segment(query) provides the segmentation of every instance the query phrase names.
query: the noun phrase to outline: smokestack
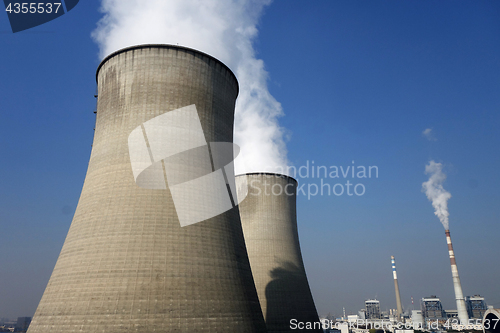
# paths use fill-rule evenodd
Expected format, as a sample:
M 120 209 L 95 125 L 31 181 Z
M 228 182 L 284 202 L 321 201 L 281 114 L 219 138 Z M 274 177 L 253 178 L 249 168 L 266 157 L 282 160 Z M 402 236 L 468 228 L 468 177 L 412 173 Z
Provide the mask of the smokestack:
M 232 206 L 222 170 L 209 143 L 232 143 L 235 100 L 238 94 L 238 83 L 233 73 L 219 60 L 196 50 L 170 45 L 140 45 L 117 51 L 102 61 L 97 71 L 98 101 L 95 134 L 87 173 L 74 217 L 59 257 L 29 329 L 29 333 L 105 332 L 110 333 L 135 332 L 265 332 L 265 326 L 247 255 L 238 209 Z M 219 193 L 206 186 L 185 186 L 217 175 Z M 228 210 L 214 212 L 212 203 L 219 199 L 226 199 Z M 198 223 L 181 227 L 182 218 L 203 217 Z
M 401 300 L 398 283 L 397 275 L 396 271 L 395 258 L 394 256 L 391 256 L 391 260 L 393 273 L 395 289 L 396 298 L 397 306 L 397 316 L 400 317 L 402 316 L 403 312 L 403 310 Z
M 454 253 L 449 230 L 445 230 L 449 253 L 454 287 L 455 295 L 457 306 L 458 317 L 460 321 L 463 325 L 467 325 L 469 319 L 466 306 L 465 301 L 463 294 L 460 280 L 457 267 Z
M 241 193 L 241 185 L 243 191 L 248 191 L 248 195 L 239 205 L 240 213 L 246 245 L 254 279 L 266 325 L 269 333 L 293 332 L 289 323 L 293 318 L 299 322 L 318 322 L 319 320 L 308 282 L 301 254 L 297 225 L 296 208 L 296 197 L 297 181 L 289 176 L 269 173 L 259 173 L 236 176 L 236 185 L 240 186 L 239 197 Z M 303 332 L 322 332 L 322 329 L 304 329 Z

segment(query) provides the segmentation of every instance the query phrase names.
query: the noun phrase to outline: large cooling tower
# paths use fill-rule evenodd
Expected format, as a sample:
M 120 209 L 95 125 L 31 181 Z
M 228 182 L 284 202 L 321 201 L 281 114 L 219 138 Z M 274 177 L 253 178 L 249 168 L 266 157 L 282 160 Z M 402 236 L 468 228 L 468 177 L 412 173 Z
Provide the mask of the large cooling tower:
M 143 45 L 124 49 L 112 54 L 102 61 L 97 71 L 98 101 L 95 135 L 88 169 L 81 195 L 70 229 L 51 277 L 29 329 L 30 333 L 198 332 L 266 332 L 265 326 L 248 259 L 238 210 L 231 203 L 221 169 L 217 164 L 212 143 L 223 142 L 232 143 L 235 100 L 239 91 L 236 77 L 224 64 L 210 56 L 188 48 L 166 45 Z M 209 188 L 195 181 L 211 177 L 223 181 L 218 189 Z M 229 211 L 213 211 L 218 196 L 229 202 Z
M 296 195 L 297 183 L 295 179 L 283 175 L 263 173 L 236 176 L 236 182 L 239 187 L 246 182 L 248 186 L 248 193 L 245 199 L 239 205 L 241 218 L 247 249 L 260 302 L 266 322 L 267 328 L 269 333 L 286 332 L 297 332 L 291 328 L 291 321 L 307 323 L 319 322 L 318 316 L 308 283 L 300 249 L 297 226 L 296 209 Z M 307 332 L 323 332 L 317 328 L 316 330 L 299 330 Z

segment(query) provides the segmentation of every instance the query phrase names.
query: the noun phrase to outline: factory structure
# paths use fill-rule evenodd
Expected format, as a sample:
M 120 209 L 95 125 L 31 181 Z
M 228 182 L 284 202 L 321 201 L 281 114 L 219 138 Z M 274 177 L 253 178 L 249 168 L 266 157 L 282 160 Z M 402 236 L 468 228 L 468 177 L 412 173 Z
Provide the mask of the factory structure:
M 429 297 L 425 297 L 421 299 L 421 311 L 415 311 L 416 321 L 430 321 L 428 320 L 446 321 L 450 319 L 456 319 L 456 322 L 463 326 L 467 326 L 471 319 L 475 320 L 482 319 L 485 313 L 488 309 L 484 297 L 477 295 L 464 297 L 462 289 L 451 238 L 449 229 L 445 231 L 452 274 L 452 280 L 454 289 L 457 308 L 456 310 L 445 310 L 438 296 L 433 295 Z
M 483 318 L 484 315 L 488 309 L 487 305 L 486 305 L 484 297 L 483 297 L 479 295 L 475 295 L 473 296 L 468 296 L 465 298 L 465 302 L 467 307 L 468 316 L 471 318 Z
M 438 296 L 433 295 L 429 297 L 425 297 L 421 299 L 421 313 L 425 318 L 437 320 L 445 320 L 451 318 L 458 318 L 458 310 L 445 310 Z M 482 319 L 484 315 L 488 308 L 483 297 L 479 295 L 476 295 L 471 297 L 469 296 L 465 297 L 465 303 L 467 310 L 467 314 L 470 319 Z
M 440 300 L 437 296 L 433 295 L 429 297 L 425 297 L 421 299 L 421 314 L 424 318 L 432 320 L 445 320 L 447 316 L 443 308 L 442 304 Z
M 464 329 L 479 329 L 477 324 L 478 320 L 482 320 L 487 313 L 491 312 L 490 316 L 494 315 L 486 304 L 484 297 L 478 295 L 463 297 L 459 298 L 462 293 L 452 246 L 449 231 L 446 231 L 447 240 L 452 270 L 454 287 L 459 296 L 456 298 L 463 300 L 463 304 L 466 311 L 467 321 L 462 321 L 459 310 L 448 310 L 444 308 L 439 297 L 435 295 L 421 298 L 420 303 L 420 309 L 413 309 L 413 304 L 409 309 L 403 310 L 396 269 L 395 257 L 391 255 L 391 261 L 395 290 L 397 308 L 383 311 L 379 300 L 375 299 L 369 299 L 365 301 L 365 308 L 360 310 L 357 315 L 346 315 L 344 309 L 344 316 L 335 319 L 340 322 L 344 322 L 352 326 L 355 322 L 358 329 L 352 330 L 352 333 L 366 333 L 368 329 L 374 326 L 389 328 L 393 325 L 400 324 L 405 324 L 415 329 L 426 329 L 435 330 L 439 328 L 443 329 L 450 328 L 461 330 Z
M 365 318 L 363 319 L 381 319 L 380 304 L 379 300 L 374 299 L 370 299 L 365 301 Z
M 399 330 L 398 326 L 402 328 L 405 332 L 399 333 L 407 333 L 413 330 L 434 331 L 439 330 L 443 331 L 448 330 L 481 330 L 481 322 L 486 315 L 494 316 L 494 311 L 486 305 L 484 298 L 478 295 L 471 297 L 466 297 L 466 305 L 469 310 L 470 321 L 464 325 L 460 324 L 457 310 L 445 310 L 438 296 L 432 295 L 431 296 L 420 299 L 420 309 L 407 309 L 400 317 L 398 309 L 390 309 L 383 310 L 380 301 L 376 299 L 369 299 L 365 301 L 365 308 L 359 310 L 357 314 L 346 314 L 344 309 L 344 315 L 335 319 L 337 326 L 348 325 L 350 333 L 368 333 L 371 328 L 382 329 L 389 331 Z M 337 332 L 333 330 L 330 332 Z
M 241 219 L 234 179 L 233 150 L 234 107 L 239 88 L 235 75 L 219 60 L 196 50 L 172 45 L 141 45 L 120 50 L 104 58 L 97 70 L 98 99 L 94 140 L 86 177 L 74 217 L 55 267 L 29 328 L 29 333 L 108 332 L 286 332 L 284 324 L 294 318 L 317 321 L 318 317 L 306 277 L 299 246 L 295 207 L 296 181 L 286 176 L 272 177 L 287 190 L 284 195 L 252 197 L 250 193 L 241 207 Z M 241 177 L 262 178 L 261 174 Z
M 343 316 L 335 320 L 343 325 L 342 333 L 367 333 L 372 328 L 388 330 L 392 332 L 394 325 L 404 324 L 405 328 L 410 327 L 414 329 L 427 331 L 450 330 L 481 330 L 485 333 L 500 333 L 500 325 L 488 327 L 482 324 L 493 322 L 500 322 L 500 309 L 494 309 L 486 304 L 484 297 L 477 295 L 464 297 L 449 229 L 446 227 L 445 233 L 449 256 L 456 304 L 456 309 L 444 309 L 440 298 L 434 295 L 420 299 L 420 309 L 413 309 L 413 296 L 411 300 L 412 306 L 404 311 L 402 304 L 396 267 L 395 257 L 391 255 L 391 261 L 397 309 L 392 309 L 381 311 L 380 301 L 375 299 L 369 299 L 365 301 L 365 308 L 360 310 L 357 315 L 352 314 L 346 315 L 344 307 Z M 355 326 L 353 329 L 346 329 Z M 402 329 L 407 333 L 407 329 Z
M 478 320 L 482 319 L 488 309 L 484 297 L 477 295 L 464 297 L 459 276 L 449 230 L 445 231 L 452 274 L 452 278 L 457 306 L 457 310 L 445 310 L 441 302 L 440 298 L 435 295 L 422 298 L 420 302 L 420 310 L 412 310 L 409 317 L 416 326 L 425 327 L 425 323 L 431 321 L 436 321 L 442 324 L 452 319 L 456 319 L 454 322 L 465 327 L 469 324 L 469 319 Z M 396 301 L 398 305 L 398 314 L 400 303 L 401 303 L 396 273 L 394 256 L 391 256 L 396 292 Z
M 452 279 L 454 290 L 457 308 L 456 310 L 445 310 L 439 298 L 435 295 L 422 298 L 420 302 L 420 310 L 412 310 L 410 317 L 414 323 L 423 323 L 434 320 L 440 322 L 444 322 L 452 318 L 456 319 L 456 322 L 463 326 L 467 326 L 471 319 L 475 320 L 482 319 L 488 309 L 484 297 L 477 295 L 464 297 L 461 284 L 450 234 L 450 230 L 445 230 L 445 234 L 446 238 L 452 274 Z M 391 256 L 392 267 L 396 293 L 396 301 L 398 309 L 398 314 L 402 310 L 396 271 L 394 256 Z

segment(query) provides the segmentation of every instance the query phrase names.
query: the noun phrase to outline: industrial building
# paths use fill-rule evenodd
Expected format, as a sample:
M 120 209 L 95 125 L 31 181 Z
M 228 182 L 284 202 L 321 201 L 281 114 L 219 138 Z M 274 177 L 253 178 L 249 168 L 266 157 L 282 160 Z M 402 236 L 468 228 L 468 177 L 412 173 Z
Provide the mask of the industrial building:
M 485 313 L 488 309 L 487 305 L 486 305 L 484 297 L 482 297 L 479 295 L 476 295 L 472 296 L 467 296 L 465 299 L 468 314 L 470 318 L 478 319 L 482 319 Z
M 296 200 L 297 181 L 289 176 L 267 173 L 252 173 L 236 177 L 236 184 L 239 189 L 238 196 L 247 195 L 239 206 L 245 240 L 252 271 L 266 325 L 269 333 L 296 332 L 290 328 L 290 320 L 295 319 L 300 322 L 318 322 L 319 319 L 309 286 L 301 254 L 297 227 Z M 313 330 L 299 330 L 306 332 L 322 332 L 321 328 Z
M 439 320 L 443 320 L 446 318 L 446 314 L 443 309 L 442 304 L 440 300 L 437 296 L 433 295 L 432 296 L 423 298 L 421 300 L 421 312 L 422 316 L 426 319 Z
M 446 318 L 449 319 L 454 318 L 458 318 L 458 311 L 453 309 L 445 310 Z
M 411 316 L 413 327 L 414 329 L 425 327 L 425 321 L 421 310 L 412 310 L 411 312 Z
M 119 50 L 102 61 L 97 70 L 98 100 L 94 141 L 84 184 L 72 223 L 59 257 L 29 329 L 30 333 L 103 332 L 109 333 L 126 332 L 267 332 L 252 274 L 243 235 L 238 208 L 234 207 L 218 215 L 198 223 L 181 227 L 170 180 L 163 177 L 167 160 L 156 156 L 155 144 L 162 143 L 164 148 L 192 143 L 186 133 L 191 125 L 201 129 L 201 141 L 233 143 L 234 103 L 238 94 L 238 83 L 233 73 L 220 61 L 199 51 L 173 45 L 142 45 Z M 157 189 L 138 186 L 134 172 L 129 136 L 138 128 L 144 133 L 138 152 L 145 153 L 142 164 L 148 172 L 148 186 L 158 185 Z M 194 196 L 175 194 L 183 204 L 194 207 L 190 213 L 203 213 L 211 209 L 206 205 L 218 195 L 210 188 L 198 188 Z M 157 126 L 150 134 L 150 121 L 189 106 L 190 110 L 189 126 L 183 123 Z M 201 162 L 185 164 L 177 159 L 177 167 L 202 175 L 207 174 Z M 180 134 L 165 143 L 161 136 L 165 131 Z M 177 181 L 187 182 L 186 175 L 180 172 Z M 196 196 L 203 196 L 206 200 L 197 201 Z
M 381 319 L 380 304 L 379 300 L 374 299 L 370 299 L 365 301 L 365 311 L 366 319 Z
M 30 325 L 32 318 L 33 317 L 18 317 L 14 332 L 26 332 L 28 329 Z

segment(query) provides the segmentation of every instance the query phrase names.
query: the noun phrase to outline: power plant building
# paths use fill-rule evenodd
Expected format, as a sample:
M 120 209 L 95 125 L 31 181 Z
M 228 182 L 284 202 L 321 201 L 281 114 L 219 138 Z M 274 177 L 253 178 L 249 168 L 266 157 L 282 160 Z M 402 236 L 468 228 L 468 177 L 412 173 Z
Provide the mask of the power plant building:
M 107 333 L 138 332 L 267 332 L 254 283 L 243 235 L 238 208 L 230 205 L 226 212 L 214 212 L 208 204 L 221 196 L 229 200 L 228 192 L 221 194 L 211 188 L 202 187 L 191 193 L 179 185 L 191 183 L 193 175 L 201 176 L 222 175 L 208 144 L 215 142 L 232 143 L 235 100 L 238 94 L 238 83 L 233 73 L 217 59 L 195 50 L 172 45 L 142 45 L 119 50 L 104 59 L 97 69 L 98 99 L 95 135 L 87 173 L 77 208 L 65 242 L 28 332 L 37 333 L 103 332 Z M 195 224 L 203 215 L 208 218 Z M 182 221 L 188 221 L 189 225 L 181 226 Z M 224 181 L 220 187 L 227 191 Z M 177 174 L 168 171 L 181 169 Z
M 366 319 L 381 319 L 380 304 L 379 300 L 371 299 L 365 301 L 365 307 Z
M 465 299 L 466 304 L 469 317 L 470 318 L 478 319 L 482 319 L 485 313 L 488 309 L 488 308 L 485 302 L 484 298 L 479 295 L 474 295 L 476 296 L 467 296 Z
M 294 319 L 300 322 L 318 322 L 319 319 L 309 286 L 302 258 L 297 230 L 296 199 L 297 181 L 289 176 L 267 173 L 253 173 L 236 177 L 236 183 L 239 188 L 238 196 L 246 195 L 245 199 L 239 205 L 245 240 L 252 270 L 262 310 L 269 333 L 296 332 L 290 328 L 290 321 Z M 312 330 L 299 330 L 307 332 L 322 332 L 321 328 Z
M 425 321 L 423 317 L 422 312 L 421 310 L 412 310 L 411 313 L 411 317 L 414 329 L 418 329 L 424 327 L 425 327 Z
M 421 299 L 421 312 L 422 316 L 426 319 L 440 320 L 444 320 L 446 318 L 446 314 L 443 309 L 442 304 L 439 298 L 433 295 L 434 296 L 427 297 Z
M 33 317 L 18 317 L 17 320 L 15 328 L 15 332 L 26 332 L 30 325 L 32 318 Z

